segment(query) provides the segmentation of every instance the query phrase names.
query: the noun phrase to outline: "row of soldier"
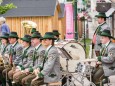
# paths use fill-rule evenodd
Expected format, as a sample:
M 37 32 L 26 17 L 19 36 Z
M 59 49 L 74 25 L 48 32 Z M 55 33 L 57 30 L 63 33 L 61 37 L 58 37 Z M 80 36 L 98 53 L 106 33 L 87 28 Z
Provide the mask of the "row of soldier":
M 54 45 L 55 40 L 59 41 L 59 38 L 58 38 L 60 34 L 59 33 L 56 29 L 52 32 L 46 32 L 44 36 L 42 37 L 40 33 L 34 29 L 32 31 L 32 35 L 26 35 L 22 38 L 19 38 L 17 34 L 17 32 L 11 32 L 10 34 L 4 33 L 1 37 L 0 35 L 1 41 L 1 46 L 0 50 L 1 52 L 1 56 L 3 60 L 4 65 L 1 65 L 0 68 L 0 81 L 1 81 L 3 86 L 7 86 L 7 84 L 10 86 L 14 85 L 15 86 L 38 86 L 44 83 L 56 82 L 60 80 L 60 64 L 58 52 L 56 48 Z M 22 40 L 22 41 L 21 45 L 18 41 L 18 39 Z M 56 37 L 57 35 L 57 39 Z

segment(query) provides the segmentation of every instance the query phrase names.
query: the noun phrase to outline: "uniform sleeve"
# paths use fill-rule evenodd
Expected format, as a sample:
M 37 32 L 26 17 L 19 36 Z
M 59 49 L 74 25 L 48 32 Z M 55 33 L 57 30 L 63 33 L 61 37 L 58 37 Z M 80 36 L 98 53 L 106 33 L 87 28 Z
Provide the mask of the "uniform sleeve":
M 57 58 L 58 58 L 58 52 L 57 51 L 53 51 L 48 55 L 48 59 L 46 63 L 48 64 L 46 65 L 45 65 L 43 69 L 38 75 L 40 77 L 47 75 L 52 69 L 55 63 Z
M 113 63 L 115 60 L 115 48 L 111 48 L 108 53 L 108 56 L 107 57 L 103 56 L 101 57 L 101 61 L 105 63 Z
M 22 54 L 23 50 L 22 46 L 20 46 L 16 48 L 16 55 L 15 59 L 13 63 L 15 64 L 19 64 L 19 63 L 22 59 Z

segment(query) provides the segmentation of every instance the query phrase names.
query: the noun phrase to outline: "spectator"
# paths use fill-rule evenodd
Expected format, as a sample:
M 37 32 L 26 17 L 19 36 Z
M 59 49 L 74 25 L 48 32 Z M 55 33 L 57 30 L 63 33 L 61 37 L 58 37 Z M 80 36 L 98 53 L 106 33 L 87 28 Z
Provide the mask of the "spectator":
M 0 35 L 3 35 L 5 33 L 10 33 L 10 30 L 7 24 L 6 23 L 6 19 L 4 17 L 0 17 Z

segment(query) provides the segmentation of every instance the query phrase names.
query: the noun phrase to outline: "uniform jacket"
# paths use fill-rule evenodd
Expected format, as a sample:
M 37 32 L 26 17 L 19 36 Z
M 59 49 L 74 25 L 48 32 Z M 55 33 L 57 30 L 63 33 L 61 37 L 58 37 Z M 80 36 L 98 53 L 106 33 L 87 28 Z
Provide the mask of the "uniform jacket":
M 19 65 L 23 71 L 25 68 L 28 68 L 33 66 L 33 58 L 34 48 L 30 46 L 28 48 L 24 50 L 23 48 L 23 52 L 21 60 L 21 63 L 20 61 Z
M 110 28 L 106 22 L 104 22 L 104 23 L 98 26 L 94 33 L 95 35 L 96 33 L 96 43 L 94 47 L 96 51 L 100 51 L 101 47 L 100 35 L 99 34 L 104 30 L 110 30 Z
M 12 54 L 12 60 L 14 65 L 15 63 L 16 67 L 21 61 L 23 49 L 22 45 L 17 42 L 13 47 L 11 44 L 10 51 L 11 56 Z
M 110 42 L 108 46 L 106 48 L 104 53 L 101 58 L 101 60 L 104 72 L 105 76 L 107 76 L 114 75 L 115 73 L 115 68 L 112 70 L 109 68 L 114 67 L 115 67 L 115 44 L 111 42 Z
M 45 61 L 43 69 L 41 72 L 41 73 L 38 74 L 40 78 L 40 75 L 43 75 L 44 77 L 44 82 L 48 83 L 49 82 L 56 82 L 60 80 L 60 73 L 61 75 L 60 70 L 60 64 L 59 55 L 56 47 L 52 46 L 49 50 L 46 57 L 47 59 Z
M 33 69 L 35 69 L 42 65 L 44 58 L 43 58 L 45 53 L 45 49 L 41 44 L 38 49 L 35 49 L 34 56 L 35 61 L 34 59 L 34 65 Z
M 9 60 L 9 56 L 10 48 L 11 45 L 9 44 L 8 43 L 5 47 L 2 43 L 1 47 L 1 51 L 0 49 L 3 60 L 4 64 L 8 64 Z

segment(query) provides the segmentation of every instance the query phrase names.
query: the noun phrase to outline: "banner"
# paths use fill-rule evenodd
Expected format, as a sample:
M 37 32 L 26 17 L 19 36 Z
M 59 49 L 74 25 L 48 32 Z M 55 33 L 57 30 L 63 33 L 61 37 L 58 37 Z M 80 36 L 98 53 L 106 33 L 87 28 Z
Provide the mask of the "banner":
M 67 3 L 65 4 L 66 16 L 66 39 L 74 39 L 74 33 L 73 20 L 73 8 L 72 3 Z

